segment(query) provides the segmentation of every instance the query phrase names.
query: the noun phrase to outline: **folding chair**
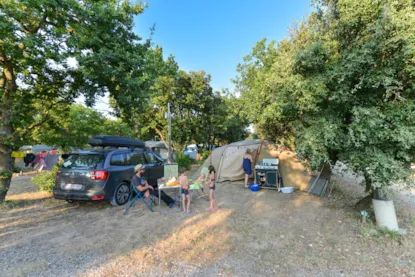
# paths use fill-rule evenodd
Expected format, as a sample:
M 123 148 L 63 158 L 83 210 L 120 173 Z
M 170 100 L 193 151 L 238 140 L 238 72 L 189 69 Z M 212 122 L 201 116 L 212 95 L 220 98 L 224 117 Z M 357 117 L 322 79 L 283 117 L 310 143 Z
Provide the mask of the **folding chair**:
M 148 198 L 150 203 L 148 203 L 145 197 L 143 192 L 138 191 L 134 185 L 131 185 L 132 188 L 131 191 L 128 201 L 130 203 L 127 207 L 124 213 L 124 216 L 128 211 L 134 204 L 137 200 L 142 200 L 148 208 L 149 209 L 153 212 L 152 206 L 154 201 L 153 200 L 153 196 L 151 193 Z M 135 194 L 135 196 L 133 199 L 133 194 Z
M 204 198 L 207 200 L 208 196 L 204 191 L 203 186 L 204 182 L 206 182 L 207 181 L 209 177 L 209 173 L 208 168 L 207 169 L 206 167 L 201 170 L 201 175 L 204 175 L 204 180 L 200 181 L 196 181 L 191 184 L 190 187 L 191 198 L 193 199 L 194 195 L 194 192 L 197 191 L 199 195 L 199 198 Z

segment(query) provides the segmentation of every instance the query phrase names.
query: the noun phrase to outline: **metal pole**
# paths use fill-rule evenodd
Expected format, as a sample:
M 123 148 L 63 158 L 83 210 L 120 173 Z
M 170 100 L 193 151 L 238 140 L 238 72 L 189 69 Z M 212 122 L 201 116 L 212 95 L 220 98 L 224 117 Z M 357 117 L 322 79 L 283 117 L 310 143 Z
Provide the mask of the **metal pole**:
M 170 106 L 170 102 L 168 102 L 168 163 L 170 164 L 172 162 L 171 159 L 171 119 Z

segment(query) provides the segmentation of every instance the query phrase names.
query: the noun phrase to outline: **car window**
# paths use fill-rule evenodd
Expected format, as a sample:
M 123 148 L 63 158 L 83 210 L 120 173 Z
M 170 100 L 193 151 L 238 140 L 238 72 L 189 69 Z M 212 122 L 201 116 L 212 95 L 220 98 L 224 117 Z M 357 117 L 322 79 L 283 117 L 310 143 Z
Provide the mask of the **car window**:
M 65 156 L 65 160 L 62 166 L 64 168 L 81 168 L 98 169 L 102 169 L 104 165 L 105 158 L 104 155 L 88 154 L 66 154 Z
M 157 158 L 154 154 L 149 152 L 145 152 L 145 157 L 148 165 L 149 164 L 154 164 L 162 162 L 159 158 Z
M 136 152 L 132 153 L 129 153 L 127 154 L 126 165 L 131 165 L 144 164 L 146 163 L 144 158 L 144 154 L 141 152 Z
M 168 150 L 166 149 L 159 149 L 159 153 L 157 153 L 161 158 L 167 160 L 168 158 Z
M 125 154 L 123 153 L 119 153 L 121 154 L 113 154 L 111 158 L 110 165 L 120 166 L 124 166 L 125 164 Z

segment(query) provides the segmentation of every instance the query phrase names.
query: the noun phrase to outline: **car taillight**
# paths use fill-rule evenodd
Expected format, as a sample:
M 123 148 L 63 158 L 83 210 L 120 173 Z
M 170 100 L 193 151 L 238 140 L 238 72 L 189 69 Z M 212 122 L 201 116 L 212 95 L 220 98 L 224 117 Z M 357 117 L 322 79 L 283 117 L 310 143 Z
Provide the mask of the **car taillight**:
M 96 170 L 92 172 L 90 172 L 90 179 L 93 180 L 105 180 L 107 179 L 109 174 L 108 175 L 108 171 L 104 170 Z

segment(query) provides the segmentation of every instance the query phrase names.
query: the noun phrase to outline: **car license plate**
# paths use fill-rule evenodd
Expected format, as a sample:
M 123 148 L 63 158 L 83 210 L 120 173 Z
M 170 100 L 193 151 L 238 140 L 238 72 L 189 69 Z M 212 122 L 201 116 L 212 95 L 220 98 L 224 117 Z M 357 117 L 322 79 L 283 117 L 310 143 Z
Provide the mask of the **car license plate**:
M 62 189 L 67 190 L 80 190 L 82 189 L 82 185 L 80 184 L 72 184 L 68 183 L 70 184 L 63 184 L 61 185 Z

